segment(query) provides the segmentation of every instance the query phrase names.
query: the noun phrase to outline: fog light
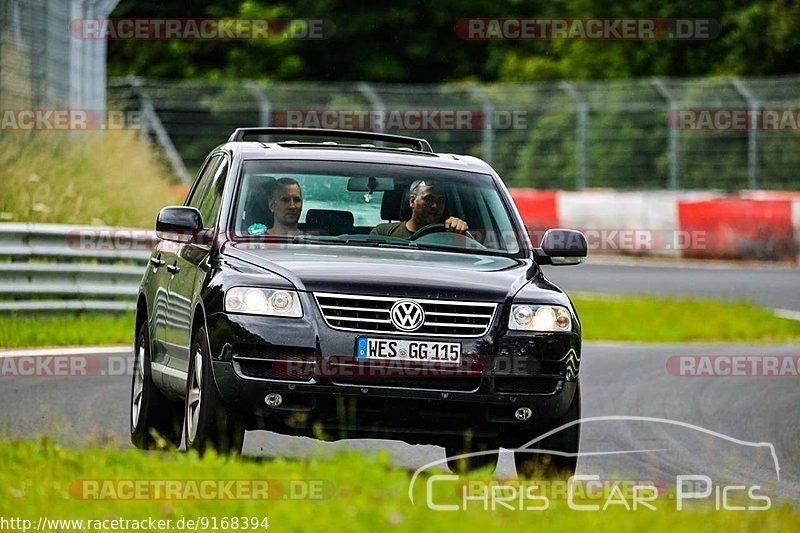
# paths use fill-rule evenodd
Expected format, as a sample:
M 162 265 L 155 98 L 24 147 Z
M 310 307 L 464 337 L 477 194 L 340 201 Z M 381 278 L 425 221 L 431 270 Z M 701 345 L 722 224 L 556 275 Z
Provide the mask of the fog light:
M 527 407 L 519 407 L 515 412 L 515 418 L 521 421 L 525 421 L 529 420 L 532 416 L 532 410 Z
M 265 404 L 270 407 L 277 407 L 281 405 L 283 400 L 281 395 L 277 393 L 269 393 L 265 398 Z

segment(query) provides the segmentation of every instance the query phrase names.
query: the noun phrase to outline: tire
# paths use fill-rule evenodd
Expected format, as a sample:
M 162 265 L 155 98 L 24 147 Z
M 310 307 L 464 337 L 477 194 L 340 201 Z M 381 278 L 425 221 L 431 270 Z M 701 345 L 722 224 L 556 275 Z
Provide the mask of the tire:
M 490 441 L 474 439 L 468 433 L 462 442 L 445 446 L 448 468 L 454 473 L 461 473 L 489 467 L 493 473 L 496 468 L 499 456 L 499 451 L 496 443 Z M 455 456 L 475 452 L 491 452 L 469 457 L 454 458 Z
M 211 448 L 219 454 L 241 454 L 245 431 L 243 421 L 228 409 L 217 391 L 212 372 L 209 346 L 205 328 L 201 327 L 196 333 L 193 339 L 188 368 L 187 385 L 184 406 L 184 432 L 187 450 L 196 450 L 202 455 Z
M 564 478 L 568 478 L 574 475 L 576 469 L 580 438 L 580 424 L 575 424 L 552 435 L 535 444 L 533 448 L 541 450 L 550 450 L 574 454 L 570 456 L 542 453 L 526 453 L 514 452 L 514 459 L 518 477 L 532 477 L 537 476 Z M 521 435 L 516 439 L 515 449 L 539 435 L 573 421 L 581 419 L 581 397 L 580 386 L 578 382 L 573 399 L 566 413 L 547 427 L 545 431 L 540 431 L 528 436 Z
M 131 441 L 138 449 L 154 449 L 180 445 L 182 421 L 180 417 L 182 413 L 180 404 L 170 401 L 155 385 L 152 379 L 149 335 L 147 320 L 141 325 L 137 334 L 134 352 L 134 362 L 131 392 L 130 427 Z

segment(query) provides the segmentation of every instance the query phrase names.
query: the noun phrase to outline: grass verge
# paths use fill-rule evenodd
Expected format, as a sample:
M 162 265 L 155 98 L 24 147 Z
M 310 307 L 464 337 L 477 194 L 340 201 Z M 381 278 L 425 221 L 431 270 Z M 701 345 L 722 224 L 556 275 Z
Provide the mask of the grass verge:
M 7 348 L 54 346 L 133 344 L 135 319 L 132 313 L 112 313 L 104 314 L 96 313 L 34 314 L 30 313 L 10 314 L 0 314 L 0 347 Z
M 0 181 L 4 186 L 0 201 L 0 222 L 30 222 L 105 225 L 152 228 L 159 209 L 165 205 L 181 203 L 169 188 L 171 172 L 157 156 L 150 143 L 135 131 L 107 131 L 103 132 L 46 132 L 8 133 L 0 136 Z
M 250 530 L 262 532 L 265 517 L 271 531 L 345 530 L 350 531 L 523 531 L 535 524 L 537 530 L 590 531 L 612 524 L 616 531 L 658 531 L 685 530 L 790 531 L 800 518 L 800 512 L 772 501 L 772 510 L 756 512 L 714 510 L 712 497 L 706 502 L 689 502 L 683 511 L 677 511 L 675 499 L 664 497 L 652 501 L 654 509 L 626 510 L 622 504 L 610 505 L 606 511 L 580 512 L 570 509 L 562 498 L 551 498 L 547 510 L 520 510 L 517 502 L 511 502 L 512 510 L 500 505 L 485 511 L 482 501 L 466 501 L 466 510 L 436 511 L 427 507 L 427 477 L 423 476 L 414 485 L 414 504 L 407 498 L 411 473 L 390 466 L 386 455 L 369 456 L 354 452 L 343 452 L 330 459 L 315 459 L 302 461 L 231 459 L 210 454 L 201 460 L 194 454 L 124 451 L 103 447 L 75 451 L 46 441 L 0 441 L 0 460 L 5 465 L 0 474 L 0 517 L 28 519 L 36 526 L 40 517 L 77 520 L 152 519 L 172 520 L 171 526 L 161 530 L 175 531 L 180 519 L 236 517 L 259 520 L 259 527 Z M 430 500 L 439 505 L 460 505 L 464 503 L 454 483 L 436 482 Z M 172 498 L 156 497 L 157 483 L 182 482 Z M 202 482 L 213 491 L 201 496 L 186 489 Z M 219 483 L 232 480 L 243 482 L 224 494 Z M 252 482 L 266 483 L 267 489 L 251 492 L 239 488 L 252 486 Z M 486 480 L 490 477 L 479 473 L 470 474 L 470 480 Z M 524 506 L 541 506 L 541 501 L 523 500 Z M 134 487 L 147 488 L 149 492 L 133 493 Z M 592 501 L 602 507 L 606 497 Z M 78 530 L 75 523 L 61 530 Z M 211 494 L 227 497 L 209 499 Z
M 585 340 L 599 340 L 645 342 L 791 342 L 800 340 L 800 322 L 776 317 L 769 311 L 744 301 L 730 302 L 649 297 L 601 297 L 580 295 L 573 298 L 573 302 L 580 316 Z M 117 314 L 79 313 L 81 314 L 49 315 L 20 314 L 0 315 L 0 347 L 11 348 L 44 346 L 126 344 L 132 342 L 134 322 L 133 313 Z
M 784 342 L 800 340 L 800 321 L 776 317 L 772 312 L 745 301 L 722 302 L 713 300 L 679 299 L 646 296 L 624 297 L 575 295 L 573 302 L 581 320 L 584 340 L 601 340 L 657 342 Z

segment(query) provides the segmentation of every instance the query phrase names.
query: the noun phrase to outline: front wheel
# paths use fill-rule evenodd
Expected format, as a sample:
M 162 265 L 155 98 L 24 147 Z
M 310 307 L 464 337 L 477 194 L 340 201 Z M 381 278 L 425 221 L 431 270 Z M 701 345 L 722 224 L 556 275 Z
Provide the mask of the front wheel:
M 514 451 L 514 459 L 518 477 L 553 476 L 568 478 L 575 474 L 580 437 L 580 423 L 576 423 L 557 432 L 536 443 L 528 449 L 535 450 L 549 450 L 561 453 L 549 453 Z M 514 446 L 519 446 L 541 434 L 581 419 L 581 399 L 580 384 L 577 383 L 574 397 L 566 413 L 547 427 L 547 429 L 528 436 L 519 435 Z
M 135 345 L 131 397 L 130 424 L 131 442 L 139 449 L 152 449 L 162 447 L 168 444 L 176 447 L 180 445 L 182 423 L 180 418 L 181 414 L 180 404 L 168 400 L 155 385 L 152 379 L 150 346 L 147 320 L 139 328 Z
M 196 449 L 202 456 L 210 447 L 222 454 L 241 454 L 245 430 L 241 419 L 229 410 L 217 390 L 212 374 L 209 345 L 205 328 L 200 328 L 193 338 L 191 353 L 189 361 L 184 409 L 185 413 L 184 431 L 187 450 Z

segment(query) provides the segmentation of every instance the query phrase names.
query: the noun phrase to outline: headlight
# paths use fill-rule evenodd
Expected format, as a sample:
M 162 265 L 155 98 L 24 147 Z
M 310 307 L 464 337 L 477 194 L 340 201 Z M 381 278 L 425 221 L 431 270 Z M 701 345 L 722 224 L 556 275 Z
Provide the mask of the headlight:
M 303 316 L 300 300 L 296 292 L 279 289 L 273 289 L 242 287 L 233 287 L 226 292 L 224 308 L 226 312 L 299 318 Z
M 571 318 L 569 312 L 566 308 L 558 306 L 513 304 L 511 310 L 508 327 L 512 330 L 519 330 L 543 332 L 570 332 L 572 329 Z

